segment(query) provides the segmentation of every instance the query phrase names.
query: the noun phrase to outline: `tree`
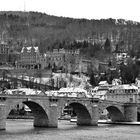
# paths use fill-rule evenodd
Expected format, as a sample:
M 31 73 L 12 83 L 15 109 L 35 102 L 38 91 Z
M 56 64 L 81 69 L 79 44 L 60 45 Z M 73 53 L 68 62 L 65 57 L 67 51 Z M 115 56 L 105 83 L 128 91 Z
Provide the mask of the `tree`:
M 132 58 L 136 56 L 138 57 L 138 56 L 136 53 L 134 48 L 132 48 L 129 52 L 129 53 Z M 138 55 L 139 53 L 140 53 L 139 51 Z
M 39 70 L 35 73 L 35 77 L 39 78 L 40 84 L 42 80 L 42 72 L 43 71 Z
M 96 86 L 97 84 L 95 77 L 95 75 L 93 71 L 90 75 L 90 83 L 92 86 Z
M 136 57 L 139 58 L 140 58 L 140 45 L 137 50 Z
M 3 82 L 7 77 L 9 73 L 10 75 L 10 71 L 8 70 L 3 70 L 2 73 Z
M 136 78 L 139 74 L 139 69 L 137 65 L 135 64 L 130 64 L 126 65 L 122 64 L 120 67 L 120 74 L 122 79 L 122 83 L 126 84 L 133 83 L 134 83 Z
M 109 53 L 111 52 L 111 44 L 109 39 L 107 38 L 105 43 L 104 46 L 105 51 Z
M 73 82 L 73 78 L 72 74 L 70 74 L 69 81 L 71 84 Z
M 55 63 L 53 63 L 53 67 L 52 71 L 55 72 L 57 69 L 57 67 Z

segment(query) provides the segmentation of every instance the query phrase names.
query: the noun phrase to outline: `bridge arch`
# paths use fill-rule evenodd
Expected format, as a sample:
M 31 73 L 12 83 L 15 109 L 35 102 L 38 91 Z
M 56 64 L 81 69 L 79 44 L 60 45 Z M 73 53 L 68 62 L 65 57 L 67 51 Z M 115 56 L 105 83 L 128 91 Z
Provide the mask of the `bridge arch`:
M 124 121 L 124 114 L 123 113 L 118 107 L 114 106 L 109 106 L 105 109 L 108 111 L 110 119 L 113 121 L 111 122 L 119 122 Z
M 13 108 L 14 110 L 14 108 L 17 104 L 22 103 L 28 106 L 31 110 L 33 114 L 34 118 L 34 124 L 33 122 L 34 127 L 48 127 L 49 123 L 49 121 L 47 113 L 44 107 L 39 103 L 35 101 L 17 101 L 19 102 L 15 102 L 11 103 L 11 101 L 8 105 L 7 112 L 7 117 L 8 115 Z
M 140 122 L 140 111 L 137 111 L 137 121 Z
M 75 102 L 73 102 L 68 105 L 74 109 L 72 110 L 76 113 L 77 119 L 77 125 L 91 125 L 92 119 L 92 118 L 89 111 L 87 107 L 81 103 Z

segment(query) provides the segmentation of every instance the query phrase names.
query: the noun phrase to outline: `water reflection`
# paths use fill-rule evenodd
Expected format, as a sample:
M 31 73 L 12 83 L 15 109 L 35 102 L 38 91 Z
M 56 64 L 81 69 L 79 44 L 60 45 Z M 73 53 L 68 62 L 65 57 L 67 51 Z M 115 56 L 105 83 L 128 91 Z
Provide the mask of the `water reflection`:
M 101 124 L 98 126 L 78 126 L 74 123 L 70 123 L 69 121 L 59 121 L 58 128 L 34 128 L 33 125 L 33 121 L 31 120 L 8 120 L 7 122 L 7 126 L 5 131 L 0 131 L 0 139 L 5 140 L 30 140 L 95 140 L 103 140 L 107 139 L 114 140 L 123 139 L 123 140 L 127 139 L 135 140 L 140 139 L 140 126 L 123 125 L 119 125 Z

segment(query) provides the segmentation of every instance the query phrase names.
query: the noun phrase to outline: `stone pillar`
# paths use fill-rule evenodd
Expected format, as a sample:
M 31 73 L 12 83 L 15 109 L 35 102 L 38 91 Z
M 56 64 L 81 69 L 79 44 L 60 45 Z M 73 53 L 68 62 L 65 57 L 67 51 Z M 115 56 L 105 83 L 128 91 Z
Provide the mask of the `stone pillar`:
M 98 124 L 99 113 L 98 112 L 98 106 L 97 105 L 93 105 L 90 109 L 89 114 L 90 112 L 90 117 L 87 117 L 86 113 L 85 115 L 81 113 L 78 114 L 81 115 L 77 117 L 77 125 L 81 125 L 92 126 L 97 126 Z
M 89 118 L 83 117 L 77 117 L 77 125 L 84 126 L 89 126 L 93 124 L 91 122 L 93 121 Z
M 51 103 L 49 107 L 49 111 L 48 118 L 49 122 L 48 123 L 48 127 L 50 127 L 57 128 L 58 126 L 58 117 L 57 108 L 57 104 L 55 103 L 56 104 L 52 103 Z
M 137 120 L 137 108 L 136 104 L 130 103 L 129 104 L 125 104 L 124 107 L 124 111 L 125 121 L 128 122 L 136 122 Z
M 51 103 L 50 102 L 50 106 L 48 106 L 46 111 L 47 113 L 47 117 L 46 114 L 40 114 L 40 112 L 36 112 L 36 114 L 34 114 L 34 127 L 45 127 L 50 128 L 48 127 L 53 128 L 57 128 L 58 124 L 58 117 L 57 108 L 57 104 Z
M 0 130 L 5 130 L 6 128 L 6 108 L 5 104 L 0 104 Z
M 99 115 L 99 110 L 97 105 L 93 105 L 92 107 L 91 118 L 92 116 L 91 125 L 93 125 L 97 126 L 98 125 Z
M 34 127 L 49 127 L 48 124 L 48 118 L 47 118 L 42 115 L 43 116 L 39 115 L 35 115 L 34 118 Z

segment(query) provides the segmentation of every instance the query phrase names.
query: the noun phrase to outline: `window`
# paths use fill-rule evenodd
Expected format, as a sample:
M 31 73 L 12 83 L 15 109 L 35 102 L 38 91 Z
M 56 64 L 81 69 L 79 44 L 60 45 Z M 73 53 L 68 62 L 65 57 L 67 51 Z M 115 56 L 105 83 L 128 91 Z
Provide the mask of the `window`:
M 133 102 L 133 98 L 129 98 L 129 101 L 132 102 Z

